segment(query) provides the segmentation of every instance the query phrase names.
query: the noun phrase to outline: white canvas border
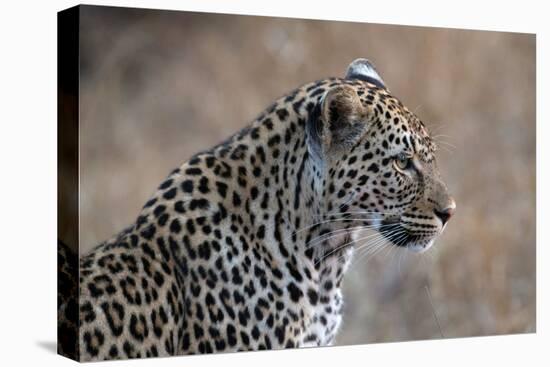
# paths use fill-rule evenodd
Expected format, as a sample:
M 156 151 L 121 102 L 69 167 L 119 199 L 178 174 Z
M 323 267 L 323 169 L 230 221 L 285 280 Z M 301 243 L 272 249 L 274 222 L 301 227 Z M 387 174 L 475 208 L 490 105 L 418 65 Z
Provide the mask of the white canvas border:
M 76 4 L 70 1 L 50 1 L 46 2 L 13 2 L 2 5 L 2 67 L 3 104 L 0 110 L 3 136 L 0 152 L 2 167 L 0 184 L 3 200 L 1 214 L 3 251 L 0 260 L 2 299 L 0 313 L 0 358 L 6 366 L 23 364 L 52 365 L 74 363 L 55 354 L 52 345 L 56 338 L 56 276 L 55 272 L 56 208 L 56 12 Z M 548 170 L 548 148 L 544 138 L 548 133 L 548 96 L 548 24 L 544 2 L 524 1 L 507 4 L 503 2 L 459 1 L 448 2 L 404 1 L 379 2 L 361 1 L 316 2 L 308 1 L 214 1 L 210 0 L 178 1 L 93 1 L 92 4 L 185 10 L 383 23 L 537 33 L 537 311 L 537 334 L 413 342 L 272 352 L 242 353 L 195 357 L 108 362 L 101 365 L 181 366 L 338 365 L 471 365 L 537 365 L 539 360 L 547 360 L 548 336 L 548 288 L 545 284 L 550 278 L 544 264 L 549 254 L 544 244 L 548 243 L 548 217 L 544 210 L 550 202 L 544 188 L 549 187 Z

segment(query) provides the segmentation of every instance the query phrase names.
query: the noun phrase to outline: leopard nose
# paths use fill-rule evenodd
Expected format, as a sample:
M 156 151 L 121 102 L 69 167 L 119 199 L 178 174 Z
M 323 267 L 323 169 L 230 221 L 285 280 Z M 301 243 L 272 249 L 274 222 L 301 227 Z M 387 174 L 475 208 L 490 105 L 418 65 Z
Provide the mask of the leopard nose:
M 454 213 L 456 208 L 456 204 L 454 200 L 455 199 L 450 199 L 449 203 L 445 208 L 441 209 L 434 209 L 434 212 L 437 217 L 442 221 L 442 225 L 445 225 Z

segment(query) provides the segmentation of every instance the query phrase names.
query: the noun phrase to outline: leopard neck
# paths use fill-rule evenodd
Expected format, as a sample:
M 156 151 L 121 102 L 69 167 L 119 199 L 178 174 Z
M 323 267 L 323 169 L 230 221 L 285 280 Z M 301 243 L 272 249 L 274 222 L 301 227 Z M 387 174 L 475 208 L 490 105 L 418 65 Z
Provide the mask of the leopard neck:
M 251 125 L 234 136 L 217 148 L 216 155 L 241 160 L 242 164 L 238 169 L 237 185 L 247 213 L 251 216 L 250 224 L 256 231 L 272 241 L 264 241 L 277 248 L 272 250 L 280 252 L 282 256 L 296 262 L 298 258 L 307 263 L 317 270 L 321 270 L 325 259 L 329 257 L 342 260 L 346 263 L 350 255 L 344 245 L 350 242 L 349 232 L 341 231 L 338 236 L 330 233 L 341 228 L 341 222 L 331 222 L 326 220 L 329 209 L 324 188 L 327 173 L 323 161 L 308 142 L 310 132 L 308 128 L 311 119 L 318 118 L 318 107 L 327 83 L 335 82 L 331 79 L 309 84 L 278 100 L 255 120 Z M 261 217 L 255 213 L 264 213 Z

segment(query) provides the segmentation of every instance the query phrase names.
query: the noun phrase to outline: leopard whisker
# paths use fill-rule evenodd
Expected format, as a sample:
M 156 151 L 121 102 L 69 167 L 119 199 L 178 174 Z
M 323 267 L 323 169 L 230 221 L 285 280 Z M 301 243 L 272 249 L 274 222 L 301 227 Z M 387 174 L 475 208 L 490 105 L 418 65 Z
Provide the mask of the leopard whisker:
M 314 263 L 314 267 L 315 266 L 327 257 L 336 252 L 357 242 L 357 241 L 366 239 L 371 238 L 379 234 L 377 233 L 373 233 L 375 234 L 370 234 L 369 236 L 363 237 L 357 240 L 348 241 L 341 245 L 339 245 L 335 248 L 330 250 L 328 253 L 324 254 L 323 255 L 319 260 Z
M 398 264 L 397 262 L 398 268 L 398 276 L 401 277 L 402 277 L 402 268 L 401 266 L 403 258 L 406 257 L 409 252 L 410 251 L 402 251 L 400 256 L 398 259 Z M 406 240 L 406 236 L 405 235 L 398 243 L 398 245 L 400 246 L 405 243 L 403 242 Z
M 385 212 L 371 211 L 353 211 L 351 212 L 342 212 L 330 213 L 324 214 L 314 215 L 314 217 L 321 217 L 326 216 L 341 215 L 357 214 L 370 215 L 396 215 L 396 213 Z
M 444 134 L 436 134 L 438 135 L 433 135 L 431 136 L 433 140 L 434 139 L 438 139 L 439 137 L 452 138 L 453 138 L 452 136 Z
M 302 227 L 292 232 L 284 238 L 286 239 L 284 240 L 289 240 L 295 235 L 304 231 L 315 227 L 324 224 L 341 222 L 352 221 L 365 221 L 365 218 L 335 218 L 337 219 L 332 219 L 316 222 L 312 224 Z M 274 228 L 276 225 L 272 225 L 268 227 L 267 226 L 266 230 L 270 230 Z M 384 224 L 379 225 L 383 227 Z
M 324 255 L 320 260 L 319 258 L 319 262 L 324 258 L 341 249 L 350 245 L 352 245 L 360 241 L 364 240 L 378 236 L 382 236 L 377 232 L 374 233 L 369 235 L 358 239 L 354 239 L 350 241 L 338 246 L 334 249 L 332 249 L 329 253 Z M 398 230 L 400 229 L 396 229 L 394 230 Z
M 331 238 L 335 237 L 343 232 L 356 231 L 371 229 L 376 228 L 380 228 L 380 226 L 374 225 L 367 226 L 358 226 L 340 229 L 334 230 L 312 239 L 306 243 L 305 248 L 313 247 L 313 245 Z M 398 223 L 391 223 L 393 224 L 381 225 L 385 228 L 395 226 L 400 224 Z
M 364 244 L 360 245 L 357 251 L 362 251 L 367 252 L 378 247 L 383 240 L 383 237 L 379 234 L 377 233 L 380 237 L 371 242 L 367 241 Z M 338 259 L 342 258 L 342 257 L 346 255 L 341 255 Z M 352 261 L 355 262 L 354 258 Z
M 444 140 L 439 139 L 435 139 L 436 144 L 439 145 L 444 145 L 450 148 L 454 149 L 458 148 L 453 144 Z
M 387 234 L 387 238 L 381 235 L 379 236 L 382 237 L 371 243 L 367 243 L 360 246 L 358 250 L 366 249 L 357 259 L 354 264 L 358 264 L 360 259 L 370 256 L 374 256 L 374 254 L 378 252 L 382 248 L 392 239 L 401 235 L 405 233 L 402 228 L 399 228 Z
M 357 252 L 362 253 L 356 258 L 355 263 L 357 263 L 358 262 L 360 258 L 371 252 L 375 251 L 383 243 L 388 240 L 385 237 L 380 234 L 379 235 L 380 237 L 376 239 L 372 242 L 367 241 L 359 246 Z M 388 235 L 392 236 L 400 231 L 400 229 L 397 229 L 392 232 Z

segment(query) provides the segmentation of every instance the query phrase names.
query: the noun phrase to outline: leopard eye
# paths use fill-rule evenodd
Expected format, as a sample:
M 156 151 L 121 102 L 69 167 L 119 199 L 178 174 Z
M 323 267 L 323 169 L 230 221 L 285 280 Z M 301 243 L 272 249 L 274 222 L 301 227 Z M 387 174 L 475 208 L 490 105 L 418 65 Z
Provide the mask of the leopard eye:
M 394 162 L 395 167 L 399 170 L 402 171 L 409 169 L 411 166 L 412 160 L 411 162 L 411 157 L 410 157 L 403 153 L 400 153 L 395 157 Z

